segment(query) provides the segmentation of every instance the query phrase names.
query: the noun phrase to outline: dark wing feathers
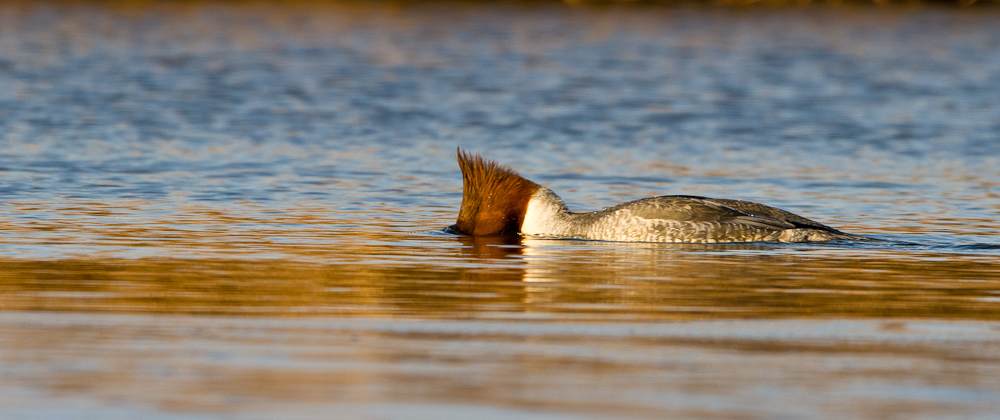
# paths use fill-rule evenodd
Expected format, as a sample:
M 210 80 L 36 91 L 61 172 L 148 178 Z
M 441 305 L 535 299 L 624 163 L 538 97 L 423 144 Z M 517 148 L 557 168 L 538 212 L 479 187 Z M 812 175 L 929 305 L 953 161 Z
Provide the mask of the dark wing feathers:
M 609 212 L 627 206 L 634 216 L 650 219 L 663 219 L 693 222 L 739 223 L 777 230 L 797 228 L 807 228 L 839 232 L 834 229 L 819 223 L 783 210 L 748 201 L 720 199 L 692 196 L 662 196 L 637 200 L 607 209 Z

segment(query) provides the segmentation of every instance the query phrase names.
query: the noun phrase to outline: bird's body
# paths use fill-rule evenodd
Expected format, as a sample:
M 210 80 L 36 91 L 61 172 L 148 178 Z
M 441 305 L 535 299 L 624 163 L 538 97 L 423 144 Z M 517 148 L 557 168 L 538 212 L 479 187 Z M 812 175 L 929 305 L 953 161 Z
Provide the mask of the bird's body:
M 463 176 L 463 202 L 455 228 L 460 232 L 477 236 L 504 234 L 518 234 L 536 237 L 638 242 L 705 243 L 774 241 L 779 242 L 800 242 L 868 239 L 860 236 L 843 233 L 836 229 L 786 211 L 754 202 L 680 195 L 652 197 L 631 201 L 595 212 L 571 212 L 555 193 L 522 177 L 505 166 L 459 151 L 458 157 Z

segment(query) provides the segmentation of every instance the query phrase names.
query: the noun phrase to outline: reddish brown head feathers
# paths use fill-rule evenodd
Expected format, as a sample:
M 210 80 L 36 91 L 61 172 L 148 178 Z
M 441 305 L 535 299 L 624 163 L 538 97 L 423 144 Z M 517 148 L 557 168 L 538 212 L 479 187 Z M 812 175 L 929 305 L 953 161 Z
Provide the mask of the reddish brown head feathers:
M 463 197 L 460 211 L 455 228 L 463 233 L 475 236 L 514 234 L 519 232 L 530 198 L 540 186 L 520 176 L 512 169 L 481 157 L 464 152 L 459 149 L 457 153 L 458 161 L 463 177 Z

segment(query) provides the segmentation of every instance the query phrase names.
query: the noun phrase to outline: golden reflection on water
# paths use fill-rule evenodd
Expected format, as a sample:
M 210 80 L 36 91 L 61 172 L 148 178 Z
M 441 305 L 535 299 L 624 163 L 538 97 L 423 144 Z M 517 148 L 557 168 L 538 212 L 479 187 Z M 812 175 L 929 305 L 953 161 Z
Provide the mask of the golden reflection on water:
M 790 245 L 761 244 L 687 245 L 461 237 L 427 230 L 428 226 L 445 226 L 455 214 L 451 208 L 412 213 L 399 207 L 383 216 L 302 205 L 295 209 L 270 209 L 247 204 L 219 209 L 124 201 L 51 205 L 7 203 L 0 261 L 0 306 L 1 310 L 312 316 L 581 320 L 593 319 L 648 320 L 707 318 L 838 317 L 913 317 L 992 320 L 1000 318 L 1000 262 L 990 254 L 935 253 L 931 248 L 896 244 Z M 849 231 L 870 232 L 878 229 L 848 225 Z
M 335 263 L 327 264 L 276 259 L 77 258 L 58 260 L 0 259 L 0 300 L 3 310 L 168 313 L 191 314 L 324 315 L 380 317 L 586 319 L 590 318 L 636 320 L 745 317 L 918 317 L 980 319 L 1000 319 L 1000 265 L 994 259 L 965 256 L 901 255 L 888 251 L 827 248 L 778 248 L 765 245 L 689 247 L 592 243 L 579 241 L 509 240 L 422 235 L 415 244 L 398 246 L 382 249 L 364 244 L 341 243 L 326 252 Z

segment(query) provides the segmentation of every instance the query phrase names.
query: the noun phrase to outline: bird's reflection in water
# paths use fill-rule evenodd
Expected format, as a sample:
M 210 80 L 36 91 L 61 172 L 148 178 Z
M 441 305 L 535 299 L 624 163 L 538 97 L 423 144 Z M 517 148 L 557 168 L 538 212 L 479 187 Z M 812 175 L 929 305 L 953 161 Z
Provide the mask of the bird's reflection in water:
M 477 237 L 462 235 L 457 238 L 462 244 L 463 255 L 476 258 L 493 259 L 505 259 L 522 255 L 524 247 L 523 238 L 512 236 L 481 236 Z

